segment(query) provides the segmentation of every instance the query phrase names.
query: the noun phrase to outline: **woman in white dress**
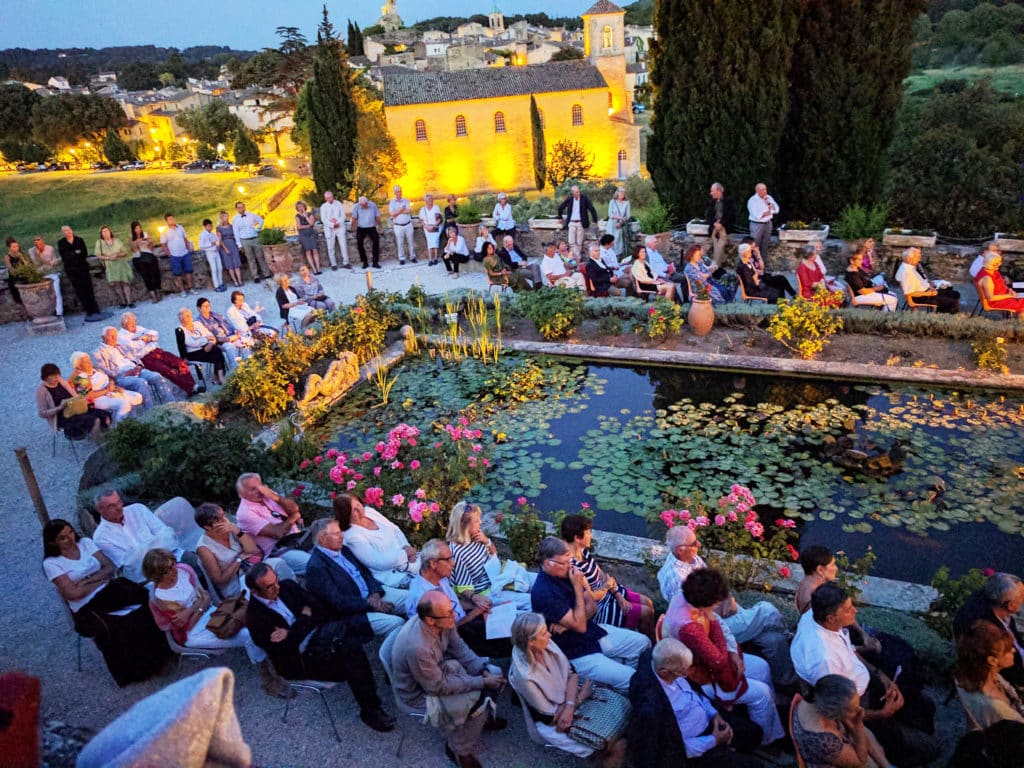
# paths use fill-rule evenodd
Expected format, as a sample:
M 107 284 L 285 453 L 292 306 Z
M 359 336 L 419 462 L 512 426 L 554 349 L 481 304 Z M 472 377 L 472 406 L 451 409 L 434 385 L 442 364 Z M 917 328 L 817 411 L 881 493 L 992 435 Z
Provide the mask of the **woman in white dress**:
M 73 369 L 71 383 L 77 394 L 84 395 L 92 407 L 110 412 L 115 424 L 125 418 L 134 408 L 142 405 L 143 397 L 140 393 L 123 389 L 115 384 L 104 372 L 94 369 L 90 355 L 79 351 L 72 354 L 71 361 Z
M 425 237 L 428 255 L 428 266 L 435 264 L 437 260 L 441 232 L 444 221 L 441 209 L 434 201 L 433 194 L 426 194 L 424 204 L 419 211 L 419 215 Z
M 626 198 L 626 189 L 620 186 L 616 191 L 615 196 L 609 201 L 608 214 L 607 233 L 614 236 L 613 248 L 617 256 L 621 257 L 626 249 L 629 237 L 629 221 L 631 217 L 631 208 L 630 203 Z

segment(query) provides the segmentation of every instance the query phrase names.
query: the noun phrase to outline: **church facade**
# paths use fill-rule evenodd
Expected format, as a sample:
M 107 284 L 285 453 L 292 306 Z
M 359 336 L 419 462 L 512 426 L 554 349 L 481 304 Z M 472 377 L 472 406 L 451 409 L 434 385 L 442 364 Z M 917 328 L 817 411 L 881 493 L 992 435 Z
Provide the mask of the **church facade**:
M 530 100 L 532 95 L 540 112 L 547 155 L 558 141 L 567 139 L 579 142 L 593 159 L 592 176 L 615 180 L 640 172 L 639 129 L 634 123 L 626 78 L 624 11 L 607 0 L 600 0 L 584 14 L 585 59 L 536 65 L 456 71 L 418 72 L 401 68 L 386 68 L 383 73 L 385 119 L 408 168 L 404 178 L 396 180 L 411 195 L 485 192 L 535 189 Z

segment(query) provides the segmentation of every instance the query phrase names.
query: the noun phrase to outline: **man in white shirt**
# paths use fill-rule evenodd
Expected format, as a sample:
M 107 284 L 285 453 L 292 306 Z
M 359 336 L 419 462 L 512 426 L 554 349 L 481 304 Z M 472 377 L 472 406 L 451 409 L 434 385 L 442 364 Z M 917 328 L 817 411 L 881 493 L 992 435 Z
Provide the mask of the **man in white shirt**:
M 172 402 L 182 399 L 170 382 L 157 372 L 146 368 L 140 359 L 121 346 L 117 329 L 108 325 L 102 332 L 102 343 L 93 355 L 94 364 L 119 385 L 142 394 L 145 408 L 148 400 L 151 406 L 154 394 L 162 402 Z
M 771 236 L 773 218 L 779 211 L 778 203 L 768 194 L 766 184 L 758 183 L 755 188 L 755 194 L 750 197 L 747 204 L 748 210 L 750 233 L 758 247 L 763 257 L 767 257 Z
M 173 275 L 178 279 L 181 298 L 195 294 L 193 288 L 193 266 L 191 255 L 193 244 L 188 238 L 183 227 L 177 224 L 174 215 L 168 213 L 165 217 L 166 227 L 161 234 L 160 242 L 170 259 L 171 270 Z
M 336 256 L 336 244 L 340 246 L 344 268 L 352 269 L 349 259 L 347 244 L 347 221 L 342 203 L 336 199 L 332 190 L 325 190 L 324 195 L 324 202 L 320 207 L 320 215 L 328 250 L 328 255 L 332 270 L 336 271 L 338 267 Z
M 508 202 L 506 193 L 502 192 L 497 195 L 497 202 L 492 212 L 495 223 L 493 228 L 495 233 L 504 236 L 515 236 L 516 224 L 514 219 L 512 205 Z
M 658 236 L 648 236 L 645 240 L 645 247 L 647 254 L 648 265 L 657 278 L 668 279 L 675 270 L 674 265 L 667 262 L 663 255 L 657 250 L 658 240 Z
M 137 503 L 125 507 L 117 490 L 103 489 L 96 494 L 94 507 L 102 518 L 92 537 L 97 546 L 118 568 L 122 569 L 126 578 L 138 582 L 145 581 L 141 568 L 143 558 L 150 549 L 163 548 L 180 554 L 181 550 L 173 530 L 158 519 L 145 505 Z
M 231 224 L 236 242 L 245 255 L 255 282 L 260 283 L 262 279 L 269 277 L 271 273 L 267 266 L 264 255 L 263 247 L 259 242 L 258 234 L 264 223 L 263 218 L 252 212 L 247 212 L 245 202 L 237 201 L 235 205 L 236 214 L 232 219 Z
M 577 272 L 571 272 L 557 252 L 555 243 L 551 242 L 545 244 L 545 254 L 541 261 L 540 267 L 545 286 L 556 286 L 575 289 L 583 291 L 586 287 L 583 275 Z
M 417 262 L 413 237 L 413 227 L 410 201 L 402 196 L 402 188 L 397 184 L 393 189 L 393 198 L 389 203 L 389 215 L 392 221 L 395 235 L 399 264 L 404 266 L 408 254 L 413 264 Z
M 57 316 L 63 316 L 63 302 L 60 287 L 60 270 L 61 262 L 55 251 L 54 247 L 45 243 L 43 236 L 37 234 L 33 239 L 33 244 L 28 251 L 30 259 L 46 272 L 45 277 L 53 282 L 56 298 L 56 307 L 55 311 Z
M 620 262 L 614 250 L 614 235 L 606 234 L 599 239 L 599 243 L 601 259 L 605 266 L 614 271 L 617 277 L 623 277 L 629 269 L 628 259 Z
M 529 262 L 526 256 L 517 249 L 512 236 L 508 235 L 503 238 L 503 246 L 497 254 L 506 267 L 531 282 L 532 287 L 536 289 L 544 285 L 539 264 Z
M 186 395 L 192 394 L 195 385 L 188 362 L 159 347 L 158 342 L 159 335 L 157 331 L 139 326 L 135 314 L 131 312 L 124 312 L 121 319 L 121 327 L 117 333 L 117 345 L 124 349 L 128 356 L 137 360 L 148 370 L 153 371 L 172 383 Z

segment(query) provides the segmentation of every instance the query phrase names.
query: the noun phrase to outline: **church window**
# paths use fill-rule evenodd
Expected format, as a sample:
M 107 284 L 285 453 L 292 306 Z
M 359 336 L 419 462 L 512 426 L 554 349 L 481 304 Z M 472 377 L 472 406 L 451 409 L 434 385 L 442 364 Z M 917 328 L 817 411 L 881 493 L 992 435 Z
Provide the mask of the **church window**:
M 459 137 L 467 136 L 467 128 L 466 119 L 462 114 L 455 117 L 455 128 L 456 136 Z
M 415 133 L 416 141 L 427 141 L 428 137 L 425 122 L 424 120 L 420 119 L 415 121 Z
M 494 115 L 494 129 L 495 133 L 506 133 L 506 126 L 504 113 L 498 110 Z
M 572 107 L 572 126 L 583 126 L 583 117 L 582 106 L 578 104 L 574 104 Z

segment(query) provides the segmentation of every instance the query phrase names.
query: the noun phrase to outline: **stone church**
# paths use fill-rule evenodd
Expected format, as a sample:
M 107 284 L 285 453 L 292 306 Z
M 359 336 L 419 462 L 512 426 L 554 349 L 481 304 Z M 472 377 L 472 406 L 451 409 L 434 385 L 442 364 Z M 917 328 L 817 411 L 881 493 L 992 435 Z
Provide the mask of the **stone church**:
M 599 0 L 583 15 L 585 59 L 534 65 L 457 71 L 419 72 L 397 67 L 383 69 L 384 110 L 387 124 L 407 165 L 407 175 L 397 180 L 410 196 L 420 197 L 428 191 L 438 195 L 535 189 L 530 103 L 532 95 L 539 110 L 547 152 L 559 141 L 567 138 L 583 145 L 593 158 L 592 176 L 617 180 L 640 172 L 639 129 L 633 122 L 632 106 L 626 86 L 624 11 L 608 0 Z

